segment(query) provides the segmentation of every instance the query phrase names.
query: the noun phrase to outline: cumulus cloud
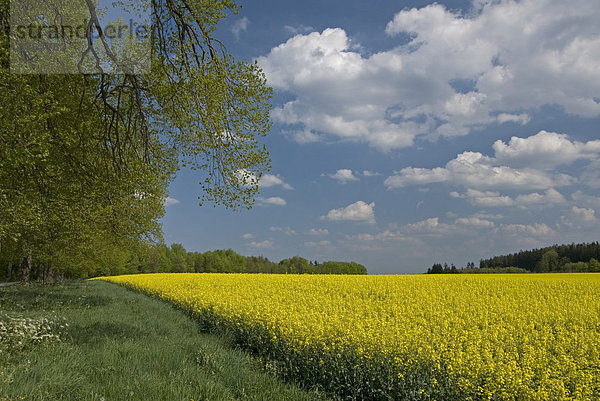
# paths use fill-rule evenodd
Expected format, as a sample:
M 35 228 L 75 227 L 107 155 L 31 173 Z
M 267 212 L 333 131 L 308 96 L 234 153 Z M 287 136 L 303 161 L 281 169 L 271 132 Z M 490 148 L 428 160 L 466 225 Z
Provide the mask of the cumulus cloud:
M 369 204 L 363 201 L 358 201 L 343 208 L 330 210 L 327 215 L 320 217 L 324 220 L 335 221 L 359 221 L 371 224 L 375 224 L 375 215 L 374 211 L 375 203 L 373 202 Z
M 328 235 L 329 233 L 330 232 L 326 229 L 317 229 L 311 228 L 308 232 L 309 235 Z
M 560 165 L 566 165 L 582 159 L 587 160 L 597 160 L 600 156 L 600 140 L 591 141 L 584 143 L 576 141 L 571 141 L 567 134 L 561 134 L 550 132 L 542 131 L 537 134 L 526 138 L 512 137 L 507 144 L 499 140 L 494 143 L 492 147 L 494 151 L 496 160 L 500 163 L 504 163 L 513 166 L 525 166 L 543 169 L 552 169 Z
M 483 207 L 491 207 L 510 206 L 514 205 L 514 201 L 511 197 L 507 196 L 501 196 L 499 192 L 489 191 L 480 191 L 472 189 L 468 189 L 464 194 L 460 194 L 457 192 L 451 192 L 450 195 L 455 198 L 459 198 L 466 199 L 473 205 Z
M 445 182 L 466 187 L 480 189 L 544 189 L 572 184 L 575 179 L 563 174 L 550 174 L 546 172 L 530 168 L 517 169 L 503 165 L 499 165 L 497 161 L 478 152 L 466 152 L 460 154 L 454 159 L 448 162 L 445 167 L 440 167 L 432 169 L 407 167 L 396 174 L 387 178 L 384 182 L 388 189 L 404 187 L 414 185 L 421 185 Z
M 473 214 L 472 217 L 476 217 L 489 220 L 496 220 L 503 219 L 504 217 L 504 215 L 500 214 L 495 214 L 480 212 Z
M 574 205 L 566 214 L 561 216 L 561 220 L 560 225 L 568 228 L 577 229 L 583 229 L 589 227 L 593 227 L 597 226 L 597 222 L 598 220 L 595 214 L 595 210 L 591 208 L 581 208 Z
M 452 222 L 440 222 L 439 218 L 435 217 L 402 226 L 397 231 L 397 236 L 408 234 L 412 236 L 440 236 L 445 238 L 449 234 L 455 235 L 457 234 L 468 235 L 472 234 L 474 230 L 478 230 L 492 234 L 534 237 L 550 237 L 554 235 L 555 231 L 547 225 L 542 223 L 536 223 L 531 225 L 521 224 L 498 224 L 490 220 L 498 216 L 489 215 L 485 216 L 481 215 L 473 215 L 468 217 L 461 217 L 457 218 Z
M 463 217 L 448 216 L 447 218 L 433 217 L 423 220 L 398 226 L 392 224 L 389 229 L 378 232 L 347 235 L 339 241 L 340 245 L 359 251 L 389 251 L 397 254 L 398 250 L 406 245 L 403 255 L 414 251 L 427 253 L 420 255 L 428 260 L 435 255 L 446 257 L 458 248 L 469 247 L 475 249 L 488 249 L 490 241 L 496 244 L 525 244 L 539 246 L 555 238 L 558 234 L 552 228 L 543 223 L 523 224 L 503 224 L 494 220 L 500 219 L 504 216 L 479 213 Z
M 268 230 L 275 232 L 281 232 L 286 235 L 295 235 L 296 233 L 297 232 L 289 227 L 278 227 L 272 226 L 268 228 L 270 229 Z
M 300 130 L 282 130 L 282 133 L 289 137 L 296 142 L 300 144 L 305 144 L 319 142 L 323 139 L 322 137 L 309 129 L 302 129 Z
M 260 242 L 255 241 L 251 241 L 251 242 L 247 244 L 248 247 L 260 249 L 265 249 L 272 248 L 274 244 L 273 241 L 269 240 L 265 240 Z
M 290 33 L 295 35 L 298 34 L 306 33 L 314 31 L 314 29 L 312 26 L 308 26 L 301 24 L 297 24 L 299 25 L 284 25 L 284 30 Z
M 341 184 L 345 184 L 352 181 L 358 181 L 359 179 L 354 175 L 352 170 L 348 169 L 338 169 L 335 173 L 325 175 L 327 176 L 338 181 Z
M 520 195 L 515 198 L 515 205 L 525 207 L 534 205 L 545 206 L 549 206 L 566 203 L 565 197 L 561 193 L 557 191 L 552 188 L 550 188 L 542 194 L 538 193 L 524 194 L 526 195 Z
M 396 188 L 414 185 L 423 185 L 433 183 L 439 183 L 448 181 L 450 177 L 450 172 L 444 168 L 434 168 L 432 169 L 407 167 L 403 169 L 397 174 L 386 179 L 383 183 L 389 188 Z
M 237 40 L 239 40 L 240 34 L 243 32 L 247 31 L 250 21 L 247 17 L 243 17 L 235 22 L 231 30 Z
M 411 223 L 401 227 L 402 230 L 410 233 L 431 234 L 444 234 L 452 232 L 452 226 L 448 224 L 440 222 L 438 217 L 433 218 L 429 218 L 415 223 Z
M 561 193 L 552 188 L 542 193 L 532 193 L 519 195 L 513 199 L 510 196 L 502 195 L 498 192 L 490 191 L 485 192 L 469 189 L 463 194 L 456 192 L 451 192 L 450 195 L 455 198 L 460 198 L 465 199 L 474 206 L 485 207 L 498 207 L 517 206 L 522 208 L 526 208 L 532 206 L 552 206 L 568 202 Z
M 174 198 L 168 197 L 166 197 L 164 201 L 165 208 L 166 207 L 173 205 L 181 203 L 180 202 L 180 201 Z
M 285 183 L 281 177 L 276 175 L 266 174 L 260 178 L 259 183 L 259 187 L 264 188 L 266 188 L 274 186 L 281 186 L 285 189 L 289 190 L 293 189 L 289 184 Z
M 569 140 L 567 135 L 542 131 L 537 134 L 526 138 L 512 137 L 508 144 L 497 140 L 493 145 L 494 157 L 490 157 L 478 152 L 465 151 L 444 166 L 430 169 L 424 168 L 407 167 L 387 178 L 384 182 L 388 189 L 435 183 L 447 183 L 473 189 L 478 191 L 494 189 L 517 189 L 546 190 L 576 183 L 578 179 L 555 171 L 558 166 L 572 163 L 578 160 L 595 161 L 600 157 L 600 141 L 578 142 Z M 466 196 L 472 199 L 477 199 L 480 204 L 491 202 L 490 206 L 508 205 L 512 204 L 507 198 L 497 199 L 498 195 L 482 193 L 478 196 Z M 528 200 L 522 199 L 524 203 Z
M 342 28 L 337 28 L 295 36 L 258 59 L 272 87 L 290 92 L 294 98 L 272 112 L 274 120 L 280 124 L 298 126 L 307 132 L 366 143 L 382 150 L 411 146 L 418 135 L 443 136 L 464 135 L 487 124 L 529 123 L 529 112 L 547 104 L 555 104 L 572 114 L 592 117 L 600 115 L 600 102 L 596 101 L 600 88 L 600 37 L 597 30 L 600 11 L 596 0 L 528 0 L 518 1 L 500 0 L 487 2 L 476 1 L 472 11 L 466 16 L 438 4 L 400 11 L 388 24 L 385 31 L 392 39 L 408 32 L 410 39 L 406 44 L 406 34 L 399 38 L 397 47 L 363 57 Z
M 528 124 L 530 120 L 530 116 L 528 114 L 524 113 L 518 114 L 519 115 L 504 113 L 500 113 L 497 117 L 497 122 L 501 124 L 509 122 L 516 123 L 523 125 L 524 125 Z
M 259 197 L 255 200 L 257 200 L 257 205 L 262 206 L 268 206 L 272 205 L 281 206 L 285 206 L 287 203 L 283 198 L 279 197 L 271 197 L 267 198 Z
M 439 217 L 434 217 L 412 223 L 409 223 L 398 227 L 394 225 L 394 230 L 385 230 L 381 232 L 373 234 L 369 233 L 363 233 L 356 235 L 346 236 L 346 240 L 351 240 L 365 242 L 372 242 L 376 241 L 380 243 L 394 241 L 419 241 L 418 237 L 444 237 L 450 234 L 454 235 L 459 234 L 470 234 L 475 230 L 489 230 L 495 227 L 495 223 L 483 217 L 473 215 L 473 216 L 457 218 L 452 222 L 441 222 Z
M 572 209 L 572 213 L 577 216 L 581 220 L 587 223 L 597 222 L 596 221 L 595 210 L 588 208 L 579 208 L 573 205 Z
M 315 242 L 312 241 L 306 242 L 303 244 L 307 247 L 328 247 L 332 245 L 330 241 L 324 240 L 323 241 Z
M 468 227 L 479 228 L 488 228 L 496 226 L 493 222 L 479 217 L 469 217 L 467 218 L 460 218 L 456 219 L 455 224 L 464 226 Z
M 600 208 L 600 197 L 590 195 L 586 194 L 580 190 L 578 190 L 571 195 L 571 199 L 579 205 L 592 208 Z
M 532 225 L 516 224 L 506 224 L 502 225 L 495 230 L 499 233 L 504 233 L 512 235 L 522 235 L 538 237 L 550 237 L 555 235 L 555 231 L 547 225 L 542 223 L 537 223 Z
M 349 235 L 345 237 L 345 241 L 373 242 L 384 242 L 407 241 L 414 241 L 414 239 L 408 237 L 399 231 L 386 230 L 374 234 L 368 233 L 362 233 L 355 235 Z
M 241 236 L 244 239 L 253 239 L 254 237 L 254 235 L 250 233 L 246 233 Z

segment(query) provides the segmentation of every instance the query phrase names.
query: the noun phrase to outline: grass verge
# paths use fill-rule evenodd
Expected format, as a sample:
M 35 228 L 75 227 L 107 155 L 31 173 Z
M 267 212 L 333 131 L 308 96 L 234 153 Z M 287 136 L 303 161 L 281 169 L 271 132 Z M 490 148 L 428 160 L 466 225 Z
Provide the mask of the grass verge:
M 261 370 L 261 364 L 241 351 L 232 348 L 232 340 L 225 337 L 201 333 L 197 324 L 184 313 L 161 301 L 110 283 L 100 281 L 63 283 L 59 285 L 26 287 L 18 286 L 0 288 L 0 400 L 195 400 L 219 401 L 224 400 L 323 400 L 322 395 L 305 392 Z

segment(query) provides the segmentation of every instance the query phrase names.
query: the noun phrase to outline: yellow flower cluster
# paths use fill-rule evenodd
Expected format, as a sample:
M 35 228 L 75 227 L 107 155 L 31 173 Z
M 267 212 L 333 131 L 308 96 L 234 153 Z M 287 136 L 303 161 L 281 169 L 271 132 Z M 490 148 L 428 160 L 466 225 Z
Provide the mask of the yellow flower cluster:
M 210 274 L 152 274 L 111 277 L 106 280 L 127 285 L 173 302 L 200 315 L 217 317 L 215 325 L 238 331 L 236 337 L 255 350 L 269 349 L 269 357 L 297 366 L 294 374 L 302 376 L 307 371 L 304 382 L 318 385 L 351 399 L 482 399 L 521 400 L 600 399 L 600 274 L 364 276 Z M 325 375 L 324 381 L 337 383 L 333 389 L 317 380 Z

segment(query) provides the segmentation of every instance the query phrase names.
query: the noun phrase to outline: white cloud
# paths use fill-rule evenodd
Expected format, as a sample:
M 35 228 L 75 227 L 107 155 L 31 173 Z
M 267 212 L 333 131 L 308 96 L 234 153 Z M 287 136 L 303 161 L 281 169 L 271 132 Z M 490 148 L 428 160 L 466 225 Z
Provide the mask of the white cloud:
M 245 239 L 253 239 L 254 237 L 254 235 L 250 233 L 246 233 L 242 235 L 242 238 Z
M 361 233 L 354 235 L 347 235 L 337 243 L 350 251 L 365 252 L 379 252 L 387 250 L 391 250 L 395 256 L 400 252 L 404 255 L 408 252 L 413 252 L 427 247 L 427 245 L 417 238 L 407 236 L 399 231 L 386 230 L 376 233 Z M 399 247 L 410 247 L 401 251 Z
M 239 39 L 241 32 L 243 32 L 247 31 L 248 25 L 250 24 L 250 20 L 246 17 L 243 17 L 235 22 L 231 30 L 237 40 Z
M 311 228 L 308 232 L 309 235 L 328 235 L 329 233 L 330 232 L 326 229 L 317 229 Z
M 295 35 L 300 33 L 306 33 L 314 31 L 314 29 L 312 26 L 308 26 L 301 24 L 293 26 L 291 25 L 285 25 L 283 29 L 290 33 Z
M 369 233 L 361 233 L 356 235 L 352 235 L 346 236 L 345 240 L 348 241 L 373 242 L 382 242 L 405 241 L 413 241 L 415 240 L 404 235 L 399 231 L 384 230 L 384 231 L 377 233 L 373 234 Z
M 545 224 L 541 223 L 537 223 L 532 225 L 516 224 L 508 224 L 502 225 L 495 230 L 500 233 L 505 233 L 513 235 L 524 235 L 538 237 L 550 237 L 556 234 L 554 230 Z
M 272 205 L 281 206 L 285 206 L 287 203 L 283 198 L 279 197 L 273 197 L 265 198 L 259 197 L 255 200 L 257 200 L 257 205 L 262 206 L 268 206 Z
M 472 189 L 467 189 L 466 193 L 460 194 L 457 192 L 450 192 L 451 197 L 466 199 L 474 206 L 486 207 L 490 207 L 513 206 L 514 202 L 512 198 L 508 196 L 501 196 L 499 192 L 489 191 L 479 191 Z
M 369 171 L 370 170 L 364 170 L 363 172 L 362 170 L 362 175 L 366 177 L 370 177 L 377 176 L 381 175 L 381 173 Z
M 596 220 L 595 212 L 593 209 L 587 208 L 579 208 L 573 205 L 572 210 L 573 214 L 577 216 L 583 221 L 587 223 L 595 222 Z
M 595 210 L 590 208 L 582 208 L 575 206 L 573 206 L 566 215 L 561 215 L 561 221 L 559 225 L 562 226 L 574 229 L 583 229 L 587 227 L 593 227 L 597 226 L 597 222 L 598 220 L 595 214 Z
M 459 234 L 468 236 L 473 234 L 474 230 L 479 230 L 477 235 L 481 235 L 481 231 L 491 234 L 507 234 L 519 236 L 549 237 L 554 235 L 555 231 L 545 224 L 541 224 L 537 223 L 532 225 L 518 224 L 502 224 L 498 225 L 491 220 L 503 216 L 485 215 L 473 215 L 468 217 L 461 217 L 457 218 L 451 223 L 440 222 L 439 218 L 435 217 L 413 223 L 406 224 L 398 229 L 397 235 L 408 234 L 412 236 L 422 236 L 447 238 L 448 235 L 455 235 Z
M 291 190 L 293 189 L 289 184 L 285 183 L 281 177 L 279 176 L 269 174 L 265 174 L 260 178 L 259 183 L 259 187 L 264 188 L 266 188 L 274 186 L 282 186 L 284 189 Z
M 411 146 L 418 135 L 445 136 L 463 135 L 486 124 L 528 123 L 530 111 L 547 104 L 555 104 L 572 114 L 592 117 L 600 115 L 600 104 L 593 99 L 600 93 L 600 37 L 597 30 L 600 11 L 596 0 L 526 0 L 518 1 L 500 0 L 482 3 L 478 0 L 468 17 L 435 4 L 418 9 L 407 9 L 396 14 L 387 26 L 386 33 L 392 37 L 410 31 L 412 39 L 392 49 L 364 56 L 358 51 L 343 29 L 337 28 L 295 36 L 257 60 L 267 74 L 269 83 L 277 89 L 290 92 L 295 98 L 272 111 L 274 121 L 286 125 L 299 125 L 304 130 L 347 140 L 360 141 L 382 150 Z
M 359 179 L 353 174 L 352 170 L 348 169 L 338 169 L 335 173 L 331 174 L 327 174 L 327 176 L 338 181 L 341 184 L 345 184 L 352 181 L 358 181 Z
M 568 185 L 574 182 L 574 178 L 561 174 L 552 175 L 546 172 L 529 168 L 517 169 L 507 166 L 499 165 L 497 161 L 478 152 L 467 152 L 460 154 L 454 159 L 449 161 L 444 168 L 438 167 L 433 169 L 406 167 L 396 174 L 387 178 L 384 182 L 388 189 L 404 187 L 412 185 L 421 185 L 445 182 L 470 188 L 483 189 L 547 189 L 553 187 Z
M 600 159 L 594 161 L 587 166 L 583 172 L 581 176 L 581 182 L 590 187 L 596 189 L 600 189 Z
M 432 169 L 407 167 L 403 169 L 397 174 L 386 179 L 383 183 L 389 188 L 396 188 L 414 185 L 423 185 L 433 183 L 445 182 L 449 180 L 450 174 L 448 170 L 443 168 L 436 168 Z
M 501 141 L 496 141 L 493 145 L 496 160 L 500 163 L 504 163 L 513 166 L 527 166 L 542 169 L 551 169 L 561 165 L 570 164 L 580 159 L 597 160 L 600 156 L 600 140 L 590 141 L 585 143 L 569 140 L 568 135 L 541 131 L 537 134 L 526 138 L 512 137 L 508 144 Z
M 392 123 L 385 118 L 387 109 L 398 102 L 399 98 L 387 81 L 390 70 L 384 57 L 374 56 L 370 59 L 363 59 L 359 53 L 352 51 L 350 42 L 344 30 L 340 29 L 327 29 L 321 33 L 314 32 L 307 35 L 298 35 L 272 50 L 267 56 L 257 59 L 267 75 L 269 83 L 277 89 L 291 91 L 297 98 L 288 102 L 283 106 L 272 111 L 272 116 L 275 121 L 284 125 L 302 125 L 301 137 L 312 141 L 317 140 L 316 132 L 349 140 L 366 142 L 382 149 L 386 149 L 410 146 L 415 136 L 422 131 L 421 124 L 409 121 L 398 123 Z M 379 70 L 387 72 L 381 76 L 374 70 L 372 74 L 369 69 Z
M 571 195 L 571 199 L 577 203 L 578 205 L 593 208 L 600 208 L 600 197 L 585 194 L 580 189 Z
M 309 129 L 303 129 L 301 130 L 284 130 L 281 132 L 288 136 L 289 136 L 295 141 L 300 144 L 314 143 L 322 140 L 323 138 Z
M 568 164 L 580 159 L 588 159 L 600 156 L 595 153 L 600 141 L 591 141 L 586 143 L 572 142 L 564 135 L 542 131 L 538 134 L 525 138 L 512 137 L 508 145 L 499 140 L 492 145 L 496 156 L 490 157 L 478 152 L 465 151 L 450 161 L 443 167 L 437 167 L 432 169 L 407 167 L 387 178 L 384 182 L 388 189 L 435 183 L 447 183 L 474 189 L 480 191 L 488 189 L 546 189 L 574 184 L 577 180 L 573 177 L 552 171 L 551 168 L 563 164 Z M 485 196 L 480 202 L 492 201 Z M 502 202 L 507 199 L 496 200 Z
M 468 227 L 479 228 L 488 228 L 493 227 L 496 225 L 494 223 L 488 220 L 477 217 L 469 217 L 467 218 L 460 218 L 456 219 L 455 224 L 464 226 Z
M 500 125 L 501 124 L 509 122 L 521 124 L 521 125 L 525 125 L 529 123 L 530 121 L 530 117 L 527 113 L 523 113 L 516 115 L 517 114 L 500 113 L 497 117 L 497 121 Z
M 566 203 L 566 199 L 561 193 L 557 191 L 552 188 L 550 188 L 542 194 L 538 193 L 533 193 L 524 195 L 520 195 L 515 198 L 515 205 L 525 207 L 534 205 L 543 206 L 551 206 Z
M 278 227 L 272 226 L 268 229 L 271 231 L 276 232 L 281 232 L 286 235 L 295 235 L 296 233 L 297 232 L 289 227 Z
M 273 241 L 267 240 L 265 240 L 261 242 L 251 241 L 251 242 L 247 244 L 247 246 L 252 248 L 263 249 L 272 248 L 274 244 Z
M 484 218 L 473 216 L 468 217 L 456 218 L 453 223 L 448 223 L 440 222 L 440 217 L 434 217 L 413 223 L 407 224 L 399 228 L 396 235 L 405 238 L 406 233 L 415 236 L 441 236 L 472 233 L 475 229 L 489 229 L 494 227 L 495 223 Z
M 310 242 L 305 242 L 304 245 L 308 247 L 328 247 L 332 245 L 330 241 L 324 240 L 322 241 L 316 242 L 308 241 Z
M 440 223 L 438 216 L 433 218 L 429 218 L 415 223 L 410 223 L 400 228 L 403 230 L 411 233 L 422 234 L 443 234 L 448 233 L 452 231 L 452 226 L 448 224 L 444 223 Z
M 449 193 L 452 197 L 465 199 L 474 206 L 487 207 L 502 207 L 517 206 L 522 208 L 526 208 L 532 206 L 543 206 L 543 207 L 566 203 L 566 200 L 562 194 L 552 188 L 542 193 L 531 193 L 518 196 L 514 199 L 506 195 L 502 195 L 498 192 L 490 191 L 485 192 L 469 189 L 463 194 L 455 192 Z
M 168 197 L 166 197 L 164 201 L 165 208 L 166 207 L 173 205 L 181 203 L 180 202 L 180 201 L 174 198 Z
M 363 201 L 358 201 L 344 208 L 330 210 L 326 216 L 322 216 L 320 219 L 334 221 L 360 221 L 372 224 L 375 224 L 375 218 L 374 209 L 375 203 L 373 202 L 369 204 Z
M 504 215 L 500 214 L 495 214 L 479 212 L 472 215 L 472 217 L 477 217 L 482 219 L 491 220 L 499 220 L 504 218 Z

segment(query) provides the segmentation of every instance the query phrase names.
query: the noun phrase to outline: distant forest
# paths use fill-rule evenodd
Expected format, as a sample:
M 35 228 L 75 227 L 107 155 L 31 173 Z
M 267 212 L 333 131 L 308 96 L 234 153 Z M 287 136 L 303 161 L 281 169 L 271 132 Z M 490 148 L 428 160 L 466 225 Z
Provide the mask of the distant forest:
M 538 273 L 549 272 L 600 272 L 600 244 L 596 242 L 579 244 L 557 245 L 500 256 L 480 260 L 479 268 L 476 268 L 474 263 L 468 263 L 466 268 L 458 268 L 453 265 L 435 263 L 427 272 L 428 274 L 481 273 L 521 273 L 534 272 Z
M 188 252 L 179 244 L 172 244 L 170 248 L 164 245 L 156 246 L 144 265 L 140 267 L 140 272 L 183 272 L 236 273 L 314 274 L 367 274 L 367 270 L 363 265 L 352 262 L 341 262 L 329 261 L 321 263 L 315 260 L 314 262 L 298 256 L 282 260 L 276 263 L 263 256 L 243 256 L 230 249 L 224 250 L 209 251 L 204 253 Z
M 313 274 L 367 274 L 367 270 L 363 265 L 352 262 L 341 262 L 329 261 L 323 262 L 313 261 L 297 256 L 276 263 L 263 256 L 243 256 L 230 249 L 205 252 L 189 252 L 180 244 L 172 244 L 170 247 L 164 244 L 158 244 L 140 249 L 105 254 L 101 258 L 84 260 L 85 266 L 78 267 L 74 272 L 68 272 L 60 277 L 52 277 L 50 281 L 64 277 L 69 278 L 83 278 L 124 274 L 170 272 L 245 273 Z M 19 263 L 14 263 L 0 251 L 0 279 L 8 280 L 19 280 Z M 31 271 L 31 280 L 47 281 L 46 272 L 43 265 L 33 264 Z

